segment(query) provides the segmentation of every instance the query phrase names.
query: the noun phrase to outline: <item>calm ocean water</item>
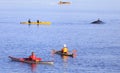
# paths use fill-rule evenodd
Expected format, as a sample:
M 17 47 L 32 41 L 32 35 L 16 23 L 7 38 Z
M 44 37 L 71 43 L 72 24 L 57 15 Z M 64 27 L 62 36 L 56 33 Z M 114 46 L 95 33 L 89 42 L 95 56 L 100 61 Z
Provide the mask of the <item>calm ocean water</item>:
M 109 12 L 104 13 L 94 12 L 85 12 L 77 11 L 71 12 L 67 11 L 63 12 L 56 11 L 52 12 L 53 11 L 46 12 L 42 11 L 11 11 L 7 10 L 9 11 L 1 11 L 0 14 L 0 66 L 0 73 L 52 73 L 120 73 L 120 28 L 119 30 L 120 24 L 120 15 L 116 13 Z M 8 57 L 9 56 L 22 57 L 28 57 L 31 53 L 33 50 L 39 58 L 40 57 L 44 59 L 42 60 L 54 60 L 54 65 L 46 65 L 42 64 L 32 65 L 24 63 L 16 62 L 11 61 Z M 72 58 L 68 57 L 68 61 L 67 59 L 66 61 L 58 55 L 51 56 L 51 50 L 54 49 L 59 50 L 64 46 L 62 45 L 66 43 L 69 49 L 70 52 L 74 49 L 78 50 L 77 51 L 77 56 L 76 58 Z M 50 21 L 53 23 L 49 26 L 39 25 L 40 26 L 34 25 L 23 25 L 19 23 L 22 21 L 27 21 L 30 17 L 31 21 L 35 21 L 38 19 L 42 21 Z M 98 19 L 96 18 L 99 18 L 105 22 L 105 24 L 98 25 L 92 24 L 89 23 L 93 21 Z

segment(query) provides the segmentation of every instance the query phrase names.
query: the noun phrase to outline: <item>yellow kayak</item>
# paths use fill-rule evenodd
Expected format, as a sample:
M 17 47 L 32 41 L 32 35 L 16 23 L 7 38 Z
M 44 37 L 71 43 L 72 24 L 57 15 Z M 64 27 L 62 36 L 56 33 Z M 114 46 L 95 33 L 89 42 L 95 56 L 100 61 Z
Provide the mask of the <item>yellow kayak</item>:
M 41 25 L 39 24 L 49 25 L 52 23 L 50 22 L 44 22 L 46 21 L 42 22 L 43 21 L 39 22 L 29 22 L 31 23 L 27 22 L 20 22 L 20 24 L 36 24 Z

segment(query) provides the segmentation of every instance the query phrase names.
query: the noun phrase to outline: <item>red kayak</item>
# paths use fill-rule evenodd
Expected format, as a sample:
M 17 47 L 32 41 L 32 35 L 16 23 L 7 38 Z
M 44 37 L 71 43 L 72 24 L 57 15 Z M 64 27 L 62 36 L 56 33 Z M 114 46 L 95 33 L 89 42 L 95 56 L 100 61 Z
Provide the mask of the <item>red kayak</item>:
M 14 61 L 27 63 L 32 64 L 53 64 L 55 62 L 51 61 L 32 61 L 27 58 L 17 58 L 10 56 L 9 57 L 10 59 Z

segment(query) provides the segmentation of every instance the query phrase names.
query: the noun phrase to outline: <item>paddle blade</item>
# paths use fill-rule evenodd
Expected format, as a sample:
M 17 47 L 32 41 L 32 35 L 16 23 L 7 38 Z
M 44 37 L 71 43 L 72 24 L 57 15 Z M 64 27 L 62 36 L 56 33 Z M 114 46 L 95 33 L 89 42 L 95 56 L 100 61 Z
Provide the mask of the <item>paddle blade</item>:
M 73 55 L 74 59 L 77 55 L 76 52 L 78 51 L 74 50 L 72 51 Z
M 24 58 L 19 58 L 19 59 L 22 63 L 24 60 Z
M 54 48 L 53 50 L 52 48 L 51 55 L 54 56 L 55 52 Z

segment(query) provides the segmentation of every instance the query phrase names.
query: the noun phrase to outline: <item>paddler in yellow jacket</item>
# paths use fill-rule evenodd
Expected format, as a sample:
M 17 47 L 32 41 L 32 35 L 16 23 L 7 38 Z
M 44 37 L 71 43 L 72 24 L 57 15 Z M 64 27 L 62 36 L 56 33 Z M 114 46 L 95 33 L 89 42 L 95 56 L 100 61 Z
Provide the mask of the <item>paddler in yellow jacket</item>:
M 68 49 L 66 45 L 65 43 L 61 51 L 63 53 L 69 54 L 68 53 Z

